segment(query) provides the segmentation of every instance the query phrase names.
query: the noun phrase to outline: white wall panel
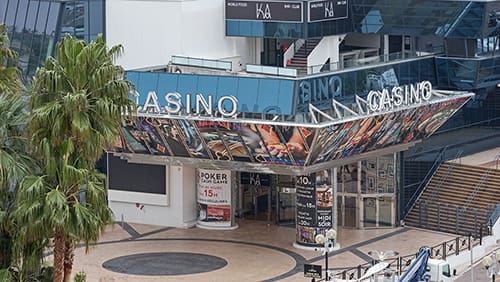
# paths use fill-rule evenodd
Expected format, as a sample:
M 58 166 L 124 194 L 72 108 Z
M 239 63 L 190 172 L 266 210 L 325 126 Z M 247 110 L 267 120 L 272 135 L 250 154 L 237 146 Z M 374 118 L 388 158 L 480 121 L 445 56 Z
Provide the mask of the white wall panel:
M 168 64 L 172 55 L 178 55 L 211 59 L 220 59 L 241 56 L 241 64 L 254 63 L 255 58 L 254 51 L 255 38 L 225 37 L 224 6 L 224 0 L 205 0 L 183 1 L 153 0 L 149 1 L 142 0 L 107 0 L 106 5 L 106 31 L 107 41 L 109 45 L 123 44 L 125 50 L 124 54 L 116 61 L 128 70 L 133 69 Z

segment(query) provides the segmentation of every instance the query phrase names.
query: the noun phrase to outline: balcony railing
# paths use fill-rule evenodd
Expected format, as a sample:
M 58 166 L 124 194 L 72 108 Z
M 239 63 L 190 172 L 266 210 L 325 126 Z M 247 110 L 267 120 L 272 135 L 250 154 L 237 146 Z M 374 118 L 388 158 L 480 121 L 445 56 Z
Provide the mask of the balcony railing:
M 171 57 L 171 63 L 175 65 L 182 65 L 196 67 L 200 67 L 214 69 L 227 71 L 231 71 L 232 69 L 232 62 L 228 61 L 215 60 L 211 59 L 197 58 L 181 56 L 175 56 L 175 55 Z

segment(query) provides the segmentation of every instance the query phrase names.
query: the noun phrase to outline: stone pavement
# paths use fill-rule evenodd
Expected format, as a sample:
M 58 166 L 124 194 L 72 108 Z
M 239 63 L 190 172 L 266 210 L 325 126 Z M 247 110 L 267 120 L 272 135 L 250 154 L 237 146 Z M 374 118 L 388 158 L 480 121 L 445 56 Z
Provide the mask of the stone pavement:
M 87 275 L 87 281 L 111 282 L 124 281 L 311 281 L 303 276 L 303 265 L 307 263 L 324 265 L 324 257 L 319 252 L 294 248 L 295 229 L 259 221 L 247 220 L 240 220 L 238 229 L 229 231 L 211 230 L 195 228 L 183 229 L 127 223 L 120 223 L 108 228 L 102 239 L 85 254 L 85 248 L 77 248 L 73 273 L 85 271 Z M 402 228 L 362 230 L 348 229 L 338 229 L 338 241 L 341 245 L 340 249 L 332 252 L 329 258 L 329 268 L 335 270 L 356 266 L 370 261 L 368 250 L 393 250 L 405 255 L 416 253 L 421 245 L 433 246 L 453 238 L 452 234 L 446 234 L 407 227 Z

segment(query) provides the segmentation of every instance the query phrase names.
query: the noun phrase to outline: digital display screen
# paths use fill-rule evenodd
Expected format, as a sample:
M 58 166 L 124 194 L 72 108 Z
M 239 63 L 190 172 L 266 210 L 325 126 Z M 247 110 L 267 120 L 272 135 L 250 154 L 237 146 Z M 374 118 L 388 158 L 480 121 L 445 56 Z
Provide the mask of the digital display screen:
M 234 121 L 220 122 L 141 117 L 122 120 L 120 140 L 115 146 L 117 151 L 136 153 L 230 161 L 248 162 L 292 166 L 305 166 L 344 158 L 394 145 L 416 141 L 428 137 L 435 131 L 463 105 L 468 101 L 469 96 L 420 106 L 395 112 L 362 117 L 348 121 L 319 128 L 275 124 L 271 125 L 263 124 L 245 123 Z

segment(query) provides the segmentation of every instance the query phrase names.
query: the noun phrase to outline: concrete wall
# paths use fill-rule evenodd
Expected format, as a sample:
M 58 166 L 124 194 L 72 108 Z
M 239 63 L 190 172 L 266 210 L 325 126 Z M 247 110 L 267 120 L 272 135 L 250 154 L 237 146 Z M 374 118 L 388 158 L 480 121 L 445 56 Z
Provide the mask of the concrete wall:
M 109 190 L 109 206 L 113 211 L 115 216 L 115 220 L 119 221 L 123 220 L 127 222 L 148 224 L 184 228 L 195 226 L 197 216 L 196 199 L 195 169 L 190 167 L 170 166 L 166 166 L 167 183 L 166 188 L 166 195 L 162 195 Z
M 252 38 L 230 37 L 225 37 L 224 6 L 224 0 L 195 0 L 191 1 L 181 0 L 176 1 L 168 0 L 108 0 L 106 4 L 106 31 L 107 41 L 109 45 L 123 44 L 125 53 L 116 61 L 127 70 L 168 64 L 172 55 L 178 55 L 211 59 L 219 59 L 240 56 L 242 64 L 255 63 L 257 56 L 256 40 Z

